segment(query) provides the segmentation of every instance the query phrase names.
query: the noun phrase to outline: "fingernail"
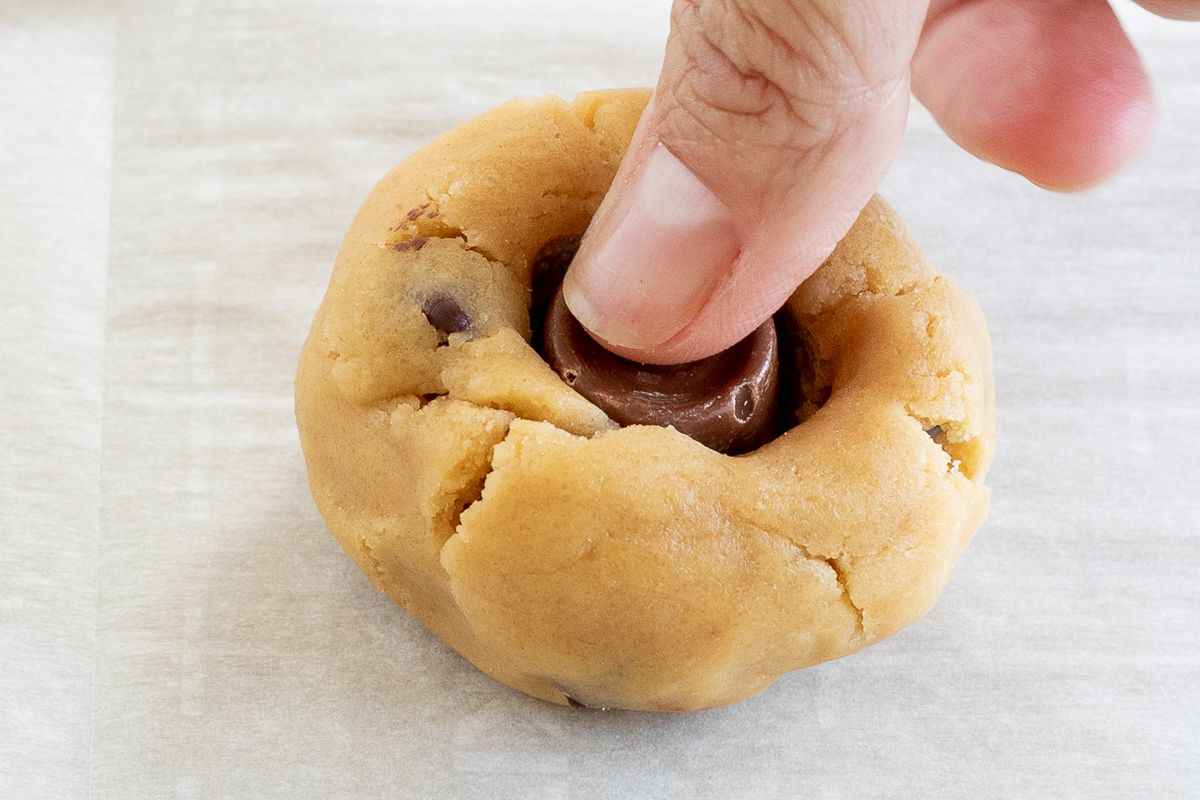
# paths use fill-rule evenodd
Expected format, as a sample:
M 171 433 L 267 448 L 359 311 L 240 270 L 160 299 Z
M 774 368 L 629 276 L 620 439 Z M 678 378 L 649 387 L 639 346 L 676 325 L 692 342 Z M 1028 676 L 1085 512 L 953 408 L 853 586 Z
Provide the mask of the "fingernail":
M 564 294 L 568 307 L 584 327 L 605 343 L 633 349 L 648 349 L 668 341 L 694 319 L 738 254 L 738 238 L 729 209 L 662 144 L 653 145 L 625 185 L 610 192 L 595 215 L 564 282 Z

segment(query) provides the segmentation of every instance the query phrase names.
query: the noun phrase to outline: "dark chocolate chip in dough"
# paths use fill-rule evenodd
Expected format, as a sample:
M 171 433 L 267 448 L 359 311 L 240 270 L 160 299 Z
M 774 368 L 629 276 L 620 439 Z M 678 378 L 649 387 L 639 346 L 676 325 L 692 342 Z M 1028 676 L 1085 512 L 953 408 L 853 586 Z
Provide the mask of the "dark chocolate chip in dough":
M 680 365 L 644 365 L 615 355 L 594 340 L 569 312 L 560 288 L 546 314 L 543 340 L 544 354 L 549 364 L 568 384 L 607 413 L 617 424 L 670 426 L 713 449 L 732 454 L 750 451 L 774 437 L 778 420 L 777 403 L 779 388 L 778 342 L 774 321 L 770 320 L 733 347 L 709 358 Z
M 934 439 L 935 439 L 942 434 L 942 425 L 936 425 L 926 430 L 927 435 Z
M 399 241 L 393 244 L 392 248 L 399 252 L 414 251 L 418 251 L 426 245 L 429 241 L 428 237 L 423 237 L 417 236 L 412 238 Z
M 424 314 L 429 323 L 438 331 L 444 341 L 451 333 L 470 332 L 473 327 L 472 320 L 455 298 L 445 293 L 436 293 L 428 297 L 425 301 L 422 308 Z
M 415 221 L 430 207 L 431 203 L 426 203 L 411 209 L 405 214 L 405 219 L 411 221 Z

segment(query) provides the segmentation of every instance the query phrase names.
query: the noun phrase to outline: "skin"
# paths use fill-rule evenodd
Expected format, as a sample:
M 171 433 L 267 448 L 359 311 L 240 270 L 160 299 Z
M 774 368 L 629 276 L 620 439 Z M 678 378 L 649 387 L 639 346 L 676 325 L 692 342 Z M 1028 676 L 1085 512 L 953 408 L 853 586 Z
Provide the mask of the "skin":
M 912 94 L 930 110 L 950 137 L 968 151 L 1051 190 L 1074 191 L 1099 183 L 1123 165 L 1145 144 L 1154 113 L 1150 86 L 1135 51 L 1106 0 L 675 0 L 661 78 L 628 153 L 565 281 L 567 304 L 588 330 L 614 352 L 646 363 L 678 363 L 708 356 L 730 346 L 766 320 L 833 249 L 882 180 L 899 147 Z M 1173 18 L 1200 19 L 1200 0 L 1138 0 L 1148 10 Z

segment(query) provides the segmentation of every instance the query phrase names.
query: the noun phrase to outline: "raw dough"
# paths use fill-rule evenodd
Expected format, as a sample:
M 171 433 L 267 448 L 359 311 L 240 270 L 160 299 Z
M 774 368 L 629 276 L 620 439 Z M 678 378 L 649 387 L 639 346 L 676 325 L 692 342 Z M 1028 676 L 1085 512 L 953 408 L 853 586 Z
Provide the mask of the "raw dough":
M 894 212 L 875 198 L 824 265 L 793 295 L 782 314 L 794 328 L 783 366 L 791 375 L 797 426 L 751 454 L 724 456 L 667 427 L 618 427 L 558 378 L 529 343 L 530 272 L 539 252 L 553 252 L 585 229 L 613 175 L 649 93 L 629 90 L 508 103 L 440 137 L 386 175 L 367 199 L 347 235 L 303 351 L 296 383 L 297 417 L 314 497 L 332 532 L 373 583 L 486 673 L 528 694 L 557 703 L 678 711 L 723 705 L 756 693 L 787 671 L 848 654 L 898 631 L 931 608 L 957 556 L 985 516 L 989 492 L 983 484 L 994 441 L 992 375 L 986 326 L 976 302 L 932 272 Z

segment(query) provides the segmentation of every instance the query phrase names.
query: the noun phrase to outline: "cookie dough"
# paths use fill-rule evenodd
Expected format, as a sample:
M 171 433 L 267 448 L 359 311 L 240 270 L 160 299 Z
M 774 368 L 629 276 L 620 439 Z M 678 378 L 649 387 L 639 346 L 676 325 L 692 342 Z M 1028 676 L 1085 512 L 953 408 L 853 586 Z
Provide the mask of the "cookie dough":
M 788 671 L 845 655 L 885 638 L 926 613 L 945 583 L 953 563 L 985 515 L 989 493 L 983 483 L 994 443 L 992 375 L 986 326 L 977 304 L 944 277 L 933 274 L 894 212 L 874 198 L 834 252 L 779 313 L 781 401 L 791 421 L 783 433 L 743 456 L 722 454 L 669 427 L 618 425 L 558 376 L 531 342 L 548 298 L 544 277 L 562 269 L 606 190 L 649 94 L 643 91 L 613 91 L 506 104 L 434 140 L 379 181 L 351 225 L 302 353 L 296 383 L 297 418 L 314 498 L 332 533 L 374 584 L 487 674 L 530 695 L 561 704 L 680 711 L 723 705 L 754 694 Z

